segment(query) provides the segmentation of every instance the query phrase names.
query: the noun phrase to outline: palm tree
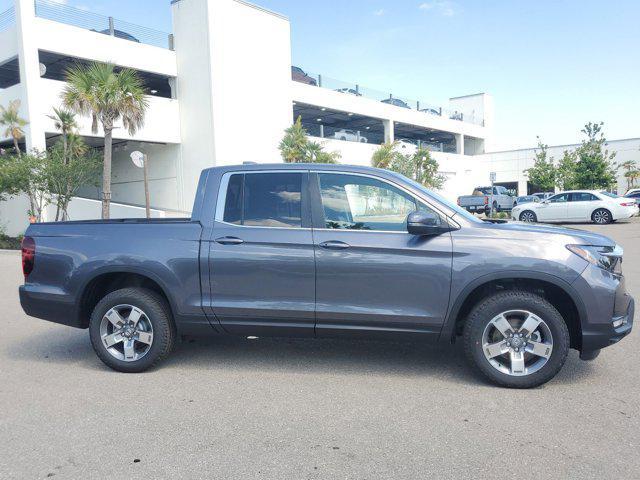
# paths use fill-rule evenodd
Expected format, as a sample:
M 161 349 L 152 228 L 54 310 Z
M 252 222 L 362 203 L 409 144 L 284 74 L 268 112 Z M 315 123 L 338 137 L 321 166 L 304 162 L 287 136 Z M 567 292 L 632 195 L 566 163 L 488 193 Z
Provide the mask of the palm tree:
M 632 160 L 628 160 L 620 164 L 618 168 L 623 168 L 625 171 L 624 175 L 627 180 L 627 189 L 633 188 L 637 174 L 638 170 L 637 169 L 636 161 Z
M 66 74 L 67 85 L 62 92 L 62 98 L 64 106 L 72 111 L 81 115 L 92 115 L 92 133 L 97 134 L 99 122 L 104 130 L 103 196 L 102 203 L 102 218 L 109 218 L 111 191 L 111 174 L 113 129 L 116 122 L 120 120 L 123 126 L 132 136 L 144 123 L 144 117 L 148 106 L 148 102 L 145 96 L 146 89 L 142 80 L 134 70 L 128 69 L 121 69 L 117 70 L 113 64 L 94 62 L 86 66 L 78 65 L 68 70 Z
M 24 137 L 24 132 L 23 128 L 29 123 L 19 116 L 19 112 L 21 101 L 16 99 L 17 100 L 10 101 L 8 107 L 4 107 L 0 105 L 0 125 L 5 126 L 4 137 L 12 137 L 15 150 L 19 157 L 21 154 L 18 141 Z
M 54 114 L 47 116 L 54 121 L 54 125 L 57 130 L 62 132 L 63 152 L 64 156 L 63 160 L 65 164 L 68 163 L 68 144 L 69 136 L 73 134 L 78 128 L 74 113 L 64 109 L 60 109 L 53 107 Z

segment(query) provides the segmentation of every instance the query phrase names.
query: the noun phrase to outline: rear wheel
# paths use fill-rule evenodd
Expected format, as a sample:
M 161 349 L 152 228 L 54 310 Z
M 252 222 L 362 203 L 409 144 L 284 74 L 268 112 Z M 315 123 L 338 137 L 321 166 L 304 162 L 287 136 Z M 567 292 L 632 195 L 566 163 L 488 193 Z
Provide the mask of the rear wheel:
M 174 344 L 175 335 L 169 307 L 161 296 L 150 290 L 139 288 L 126 288 L 109 293 L 95 307 L 89 323 L 89 329 L 92 345 L 99 358 L 108 366 L 115 370 L 123 372 L 141 372 L 155 365 L 171 352 Z
M 508 388 L 532 388 L 545 383 L 553 378 L 563 366 L 567 356 L 570 342 L 568 329 L 562 317 L 550 303 L 540 296 L 530 292 L 512 290 L 498 293 L 480 302 L 470 313 L 464 328 L 464 345 L 467 359 L 477 370 L 494 383 Z
M 528 210 L 526 210 L 521 213 L 518 219 L 523 222 L 533 223 L 537 222 L 537 218 L 536 214 L 532 211 Z
M 606 209 L 598 209 L 593 212 L 592 217 L 591 216 L 593 222 L 597 224 L 607 224 L 612 223 L 613 219 L 610 211 Z

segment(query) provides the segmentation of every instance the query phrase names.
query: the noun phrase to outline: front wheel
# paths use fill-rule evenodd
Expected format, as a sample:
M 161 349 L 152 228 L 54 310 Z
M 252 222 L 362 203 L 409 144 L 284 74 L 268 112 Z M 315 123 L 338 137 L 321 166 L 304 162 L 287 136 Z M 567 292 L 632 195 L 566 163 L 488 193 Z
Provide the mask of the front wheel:
M 467 359 L 478 371 L 495 384 L 511 388 L 532 388 L 545 383 L 550 380 L 560 371 L 567 357 L 570 341 L 568 329 L 561 315 L 547 300 L 531 292 L 512 290 L 498 293 L 479 302 L 469 314 L 464 329 L 464 346 Z
M 594 223 L 599 224 L 607 224 L 612 223 L 613 220 L 611 212 L 606 209 L 598 209 L 593 212 L 591 219 Z
M 95 307 L 89 323 L 89 332 L 92 345 L 99 358 L 108 366 L 115 370 L 128 373 L 141 372 L 155 365 L 171 352 L 175 339 L 175 335 L 170 310 L 164 299 L 153 291 L 141 288 L 126 288 L 109 293 Z
M 520 214 L 519 219 L 522 222 L 533 223 L 537 222 L 537 218 L 536 214 L 532 211 L 529 210 L 525 210 Z

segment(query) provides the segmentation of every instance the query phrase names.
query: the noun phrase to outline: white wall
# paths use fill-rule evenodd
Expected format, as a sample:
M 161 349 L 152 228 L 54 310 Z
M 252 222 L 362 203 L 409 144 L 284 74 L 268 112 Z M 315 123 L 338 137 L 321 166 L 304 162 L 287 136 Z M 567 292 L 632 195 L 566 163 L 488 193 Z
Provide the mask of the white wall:
M 3 63 L 5 60 L 10 59 L 18 55 L 17 30 L 15 26 L 13 26 L 1 32 L 0 33 L 0 63 Z
M 181 202 L 182 208 L 191 207 L 201 169 L 211 166 L 241 163 L 245 161 L 270 162 L 281 161 L 277 146 L 285 129 L 291 124 L 292 106 L 289 87 L 290 79 L 290 31 L 288 19 L 238 0 L 180 0 L 172 4 L 178 75 L 177 92 L 181 106 L 182 146 L 183 163 L 179 169 L 179 182 L 184 193 Z
M 149 103 L 143 127 L 132 136 L 122 126 L 121 121 L 116 124 L 113 134 L 114 139 L 135 139 L 141 141 L 169 143 L 180 143 L 181 137 L 179 106 L 178 100 L 152 96 L 146 96 Z M 35 115 L 41 118 L 41 124 L 47 133 L 57 133 L 53 121 L 47 116 L 52 114 L 52 108 L 61 106 L 61 95 L 66 83 L 59 81 L 40 78 L 34 80 L 30 89 L 36 101 Z M 79 126 L 78 133 L 85 136 L 95 136 L 104 137 L 101 126 L 97 134 L 91 133 L 91 117 L 77 117 Z

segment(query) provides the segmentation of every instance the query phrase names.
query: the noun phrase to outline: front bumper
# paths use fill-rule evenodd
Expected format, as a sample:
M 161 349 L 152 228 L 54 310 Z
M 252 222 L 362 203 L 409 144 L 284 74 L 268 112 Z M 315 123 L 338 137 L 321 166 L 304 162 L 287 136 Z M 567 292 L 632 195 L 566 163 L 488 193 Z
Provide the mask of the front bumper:
M 614 315 L 608 323 L 583 325 L 582 334 L 582 352 L 592 352 L 617 343 L 632 331 L 635 307 L 635 303 L 633 298 L 625 293 L 626 300 L 626 308 Z

